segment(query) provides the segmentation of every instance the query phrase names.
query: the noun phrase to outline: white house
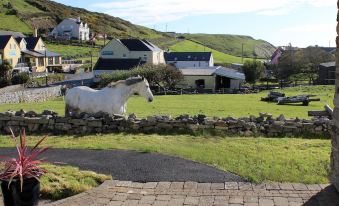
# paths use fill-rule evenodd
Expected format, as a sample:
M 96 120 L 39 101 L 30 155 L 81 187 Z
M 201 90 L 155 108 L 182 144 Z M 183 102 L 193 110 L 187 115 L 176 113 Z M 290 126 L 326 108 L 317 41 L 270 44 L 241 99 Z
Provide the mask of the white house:
M 213 56 L 211 52 L 165 52 L 164 55 L 166 63 L 174 66 L 178 68 L 182 68 L 195 67 L 200 68 L 213 67 L 214 65 L 214 61 Z
M 146 40 L 134 39 L 113 39 L 102 49 L 100 53 L 100 57 L 97 62 L 93 70 L 94 76 L 97 77 L 103 73 L 110 73 L 123 70 L 128 70 L 146 63 L 154 65 L 165 64 L 164 55 L 164 51 L 157 47 L 157 46 Z
M 76 39 L 80 40 L 85 41 L 89 40 L 89 37 L 90 31 L 88 26 L 87 23 L 81 21 L 79 16 L 77 19 L 71 18 L 69 18 L 65 19 L 54 28 L 50 35 L 54 37 L 54 38 L 67 39 Z

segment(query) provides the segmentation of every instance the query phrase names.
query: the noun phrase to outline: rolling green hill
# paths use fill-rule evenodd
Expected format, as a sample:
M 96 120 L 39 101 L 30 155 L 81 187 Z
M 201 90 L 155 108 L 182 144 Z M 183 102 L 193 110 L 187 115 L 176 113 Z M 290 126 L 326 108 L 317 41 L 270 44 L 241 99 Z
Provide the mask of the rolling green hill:
M 248 57 L 252 57 L 263 58 L 271 57 L 276 48 L 271 44 L 263 40 L 256 40 L 249 36 L 236 35 L 220 34 L 185 34 L 184 37 L 189 40 L 197 42 L 221 52 L 238 56 L 242 56 L 242 43 L 244 46 L 244 56 Z
M 169 47 L 171 51 L 187 51 L 185 52 L 193 51 L 197 51 L 195 52 L 202 51 L 208 51 L 212 52 L 214 59 L 216 63 L 241 63 L 242 61 L 241 57 L 239 57 L 223 53 L 218 51 L 202 45 L 189 40 L 183 40 Z M 249 58 L 244 58 L 244 61 L 248 60 L 252 60 Z
M 275 48 L 268 42 L 261 40 L 256 40 L 251 37 L 246 36 L 232 35 L 196 34 L 186 34 L 182 35 L 189 41 L 181 41 L 164 33 L 141 26 L 133 24 L 125 20 L 101 13 L 87 11 L 87 10 L 68 6 L 48 0 L 0 0 L 0 30 L 5 30 L 18 31 L 30 36 L 35 28 L 39 28 L 40 31 L 43 32 L 53 27 L 66 18 L 75 18 L 80 16 L 83 21 L 88 23 L 92 32 L 96 33 L 107 34 L 112 37 L 117 38 L 136 38 L 147 39 L 154 43 L 163 49 L 171 49 L 175 51 L 204 51 L 204 48 L 213 51 L 215 57 L 218 62 L 241 62 L 241 45 L 244 44 L 244 56 L 251 58 L 265 58 L 271 56 Z

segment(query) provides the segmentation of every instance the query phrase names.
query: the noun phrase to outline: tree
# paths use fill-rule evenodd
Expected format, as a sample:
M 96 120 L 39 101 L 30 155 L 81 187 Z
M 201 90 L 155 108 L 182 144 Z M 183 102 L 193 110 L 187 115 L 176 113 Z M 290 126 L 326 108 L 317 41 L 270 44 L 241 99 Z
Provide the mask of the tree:
M 265 67 L 263 63 L 259 61 L 254 60 L 252 61 L 246 61 L 242 67 L 243 71 L 245 75 L 246 82 L 250 83 L 254 85 L 258 80 L 264 77 Z
M 6 60 L 4 60 L 0 66 L 0 77 L 1 87 L 4 86 L 8 86 L 6 85 L 10 84 L 10 78 L 11 80 L 10 75 L 11 77 L 10 73 L 12 69 L 12 67 L 8 61 Z

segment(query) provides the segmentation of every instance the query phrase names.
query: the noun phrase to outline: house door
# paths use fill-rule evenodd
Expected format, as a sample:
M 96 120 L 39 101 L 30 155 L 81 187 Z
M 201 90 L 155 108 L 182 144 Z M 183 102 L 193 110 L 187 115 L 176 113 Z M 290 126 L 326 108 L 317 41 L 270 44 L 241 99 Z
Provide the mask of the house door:
M 225 89 L 230 88 L 231 84 L 231 79 L 226 77 L 218 76 L 217 74 L 216 79 L 216 90 L 223 89 Z

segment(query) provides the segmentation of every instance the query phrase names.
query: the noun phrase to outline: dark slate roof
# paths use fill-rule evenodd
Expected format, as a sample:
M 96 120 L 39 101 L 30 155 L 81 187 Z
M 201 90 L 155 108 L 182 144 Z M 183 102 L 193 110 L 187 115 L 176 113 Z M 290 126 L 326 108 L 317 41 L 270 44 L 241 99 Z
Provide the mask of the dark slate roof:
M 165 52 L 164 55 L 165 61 L 208 61 L 211 59 L 212 55 L 212 53 L 210 52 Z
M 94 70 L 129 70 L 133 68 L 146 63 L 145 61 L 141 61 L 141 59 L 107 59 L 99 58 L 95 66 L 94 65 Z
M 25 37 L 25 41 L 27 42 L 27 49 L 31 50 L 35 50 L 34 49 L 40 37 Z
M 10 35 L 14 37 L 24 37 L 26 36 L 19 32 L 8 31 L 0 30 L 0 36 L 6 35 Z
M 11 37 L 11 35 L 2 35 L 4 36 L 0 36 L 0 49 L 4 49 L 6 46 Z
M 150 42 L 146 40 L 132 39 L 119 39 L 119 41 L 131 51 L 159 51 L 162 50 Z

